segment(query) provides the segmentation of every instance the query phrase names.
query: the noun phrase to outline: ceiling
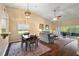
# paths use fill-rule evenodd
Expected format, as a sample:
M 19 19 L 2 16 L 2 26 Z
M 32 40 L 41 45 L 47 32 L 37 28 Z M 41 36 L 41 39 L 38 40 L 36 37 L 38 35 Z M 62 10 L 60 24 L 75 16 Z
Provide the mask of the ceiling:
M 47 19 L 52 21 L 52 20 L 54 17 L 54 9 L 56 9 L 57 10 L 56 15 L 58 16 L 62 16 L 61 19 L 63 20 L 67 20 L 77 18 L 79 17 L 79 3 L 29 3 L 29 9 L 33 12 Z M 7 3 L 4 5 L 11 7 L 19 8 L 26 9 L 27 9 L 27 3 Z

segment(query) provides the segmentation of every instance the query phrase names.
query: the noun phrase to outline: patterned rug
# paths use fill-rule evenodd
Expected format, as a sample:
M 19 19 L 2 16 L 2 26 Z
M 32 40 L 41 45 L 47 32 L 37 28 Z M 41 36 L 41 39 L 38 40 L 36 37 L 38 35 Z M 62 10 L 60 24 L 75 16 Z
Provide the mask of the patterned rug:
M 28 48 L 26 52 L 25 47 L 24 45 L 22 49 L 21 46 L 21 42 L 17 43 L 12 43 L 9 51 L 8 56 L 39 56 L 51 50 L 51 49 L 44 45 L 40 43 L 38 43 L 38 47 L 35 49 L 34 47 L 31 52 Z
M 66 45 L 73 41 L 75 39 L 67 38 L 59 38 L 59 39 L 54 41 L 55 44 L 56 42 L 57 46 L 58 44 L 60 48 L 62 48 Z

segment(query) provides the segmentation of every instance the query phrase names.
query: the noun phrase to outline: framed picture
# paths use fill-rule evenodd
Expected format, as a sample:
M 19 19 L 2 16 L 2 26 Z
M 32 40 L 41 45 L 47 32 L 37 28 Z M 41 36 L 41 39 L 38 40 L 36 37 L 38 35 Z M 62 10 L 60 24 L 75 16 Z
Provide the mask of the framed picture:
M 44 24 L 39 24 L 39 29 L 44 30 Z
M 49 25 L 45 25 L 45 30 L 49 30 Z

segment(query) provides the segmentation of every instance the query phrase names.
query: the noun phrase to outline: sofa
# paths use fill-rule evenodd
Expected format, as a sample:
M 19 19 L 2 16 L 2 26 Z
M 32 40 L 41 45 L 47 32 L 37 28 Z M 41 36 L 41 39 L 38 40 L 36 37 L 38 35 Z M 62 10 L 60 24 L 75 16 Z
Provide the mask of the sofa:
M 54 42 L 54 38 L 55 38 L 54 34 L 49 32 L 50 31 L 42 31 L 39 35 L 41 41 L 43 41 L 47 43 L 53 43 Z

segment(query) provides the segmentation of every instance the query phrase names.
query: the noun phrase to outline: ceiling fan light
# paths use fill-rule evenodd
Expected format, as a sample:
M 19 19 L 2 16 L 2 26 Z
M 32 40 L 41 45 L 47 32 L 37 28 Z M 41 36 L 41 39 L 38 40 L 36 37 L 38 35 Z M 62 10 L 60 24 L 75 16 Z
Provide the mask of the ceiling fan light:
M 55 16 L 57 17 L 53 18 L 54 21 L 60 20 L 61 16 Z
M 52 19 L 55 21 L 58 19 L 56 17 Z

